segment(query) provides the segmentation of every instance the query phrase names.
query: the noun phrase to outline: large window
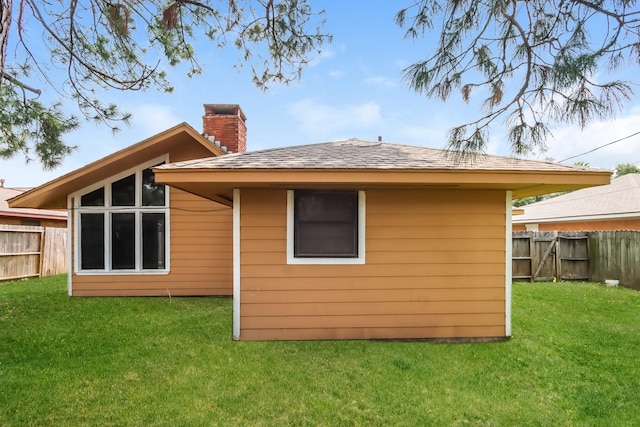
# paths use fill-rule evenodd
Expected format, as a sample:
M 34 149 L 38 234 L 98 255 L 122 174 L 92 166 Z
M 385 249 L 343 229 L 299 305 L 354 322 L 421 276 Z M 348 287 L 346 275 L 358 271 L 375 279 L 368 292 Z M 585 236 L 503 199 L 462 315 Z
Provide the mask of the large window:
M 123 273 L 142 272 L 162 272 L 168 270 L 168 235 L 167 231 L 168 201 L 168 193 L 164 185 L 156 183 L 151 168 L 164 162 L 156 161 L 103 182 L 99 186 L 82 191 L 75 195 L 76 225 L 76 272 L 100 272 Z
M 364 263 L 365 199 L 365 192 L 359 191 L 303 190 L 288 191 L 288 238 L 287 247 L 288 263 L 293 264 L 357 264 Z

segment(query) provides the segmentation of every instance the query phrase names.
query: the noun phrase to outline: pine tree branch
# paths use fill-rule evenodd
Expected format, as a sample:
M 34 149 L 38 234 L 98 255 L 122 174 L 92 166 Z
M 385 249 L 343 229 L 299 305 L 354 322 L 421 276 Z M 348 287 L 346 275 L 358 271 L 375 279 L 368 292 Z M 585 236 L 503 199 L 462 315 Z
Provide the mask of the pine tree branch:
M 4 72 L 0 72 L 0 82 L 2 80 L 1 79 L 5 79 L 21 88 L 21 89 L 34 93 L 39 96 L 43 93 L 41 90 L 30 86 L 20 81 L 8 74 Z

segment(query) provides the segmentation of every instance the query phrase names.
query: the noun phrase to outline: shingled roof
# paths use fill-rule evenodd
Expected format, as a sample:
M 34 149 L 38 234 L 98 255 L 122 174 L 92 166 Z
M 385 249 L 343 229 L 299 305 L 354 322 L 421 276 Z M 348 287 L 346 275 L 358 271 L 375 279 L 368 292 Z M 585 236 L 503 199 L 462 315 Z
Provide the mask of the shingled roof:
M 26 190 L 0 187 L 0 217 L 15 217 L 22 218 L 45 219 L 66 221 L 67 217 L 67 212 L 65 211 L 47 210 L 43 209 L 19 208 L 9 208 L 7 200 L 22 194 Z
M 261 150 L 212 158 L 201 159 L 169 164 L 158 169 L 346 169 L 397 170 L 452 169 L 465 170 L 518 170 L 561 171 L 594 170 L 582 167 L 562 165 L 554 163 L 488 155 L 479 155 L 464 158 L 445 150 L 357 139 Z
M 640 174 L 628 174 L 612 180 L 609 185 L 582 189 L 569 193 L 524 206 L 524 214 L 514 218 L 514 223 L 528 223 L 555 220 L 569 220 L 578 217 L 600 216 L 619 217 L 640 216 Z
M 610 171 L 538 161 L 488 155 L 463 157 L 445 150 L 355 139 L 339 141 L 262 150 L 173 163 L 154 168 L 157 181 L 212 200 L 230 204 L 233 190 L 244 188 L 409 188 L 499 189 L 512 191 L 513 197 L 523 197 L 582 188 L 609 183 Z

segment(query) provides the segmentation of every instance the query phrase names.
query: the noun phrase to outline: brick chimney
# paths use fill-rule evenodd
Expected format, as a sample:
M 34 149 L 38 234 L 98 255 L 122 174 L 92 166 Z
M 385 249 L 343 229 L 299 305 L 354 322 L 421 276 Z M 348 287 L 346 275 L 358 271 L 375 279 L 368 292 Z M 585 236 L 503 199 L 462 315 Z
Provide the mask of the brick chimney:
M 230 152 L 235 153 L 241 153 L 246 151 L 246 117 L 238 104 L 204 104 L 205 114 L 203 117 L 203 133 L 211 139 L 217 141 Z

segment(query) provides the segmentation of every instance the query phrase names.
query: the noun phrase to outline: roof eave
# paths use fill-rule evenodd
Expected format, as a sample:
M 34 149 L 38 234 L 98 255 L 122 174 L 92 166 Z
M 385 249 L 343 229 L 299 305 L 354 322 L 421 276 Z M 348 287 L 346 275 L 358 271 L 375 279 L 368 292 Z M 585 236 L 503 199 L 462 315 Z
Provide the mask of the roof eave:
M 0 211 L 0 216 L 3 217 L 26 218 L 40 219 L 44 220 L 67 221 L 67 217 L 66 212 L 62 215 L 36 214 L 38 213 L 28 213 L 16 211 Z
M 395 187 L 414 187 L 512 190 L 514 198 L 545 194 L 560 191 L 568 191 L 593 186 L 609 184 L 611 172 L 607 171 L 540 171 L 434 169 L 426 170 L 408 169 L 404 170 L 388 169 L 227 169 L 205 168 L 164 168 L 154 169 L 157 181 L 206 197 L 203 193 L 223 195 L 228 198 L 232 188 L 296 187 L 317 186 L 372 188 Z
M 214 156 L 224 155 L 224 151 L 199 133 L 191 126 L 184 122 L 126 148 L 118 151 L 55 179 L 7 200 L 9 207 L 14 208 L 33 208 L 66 209 L 66 199 L 68 195 L 88 185 L 87 177 L 100 175 L 100 170 L 108 166 L 119 164 L 125 159 L 136 159 L 138 155 L 150 150 L 155 144 L 184 133 L 190 137 Z M 127 170 L 127 166 L 121 170 Z

